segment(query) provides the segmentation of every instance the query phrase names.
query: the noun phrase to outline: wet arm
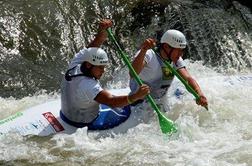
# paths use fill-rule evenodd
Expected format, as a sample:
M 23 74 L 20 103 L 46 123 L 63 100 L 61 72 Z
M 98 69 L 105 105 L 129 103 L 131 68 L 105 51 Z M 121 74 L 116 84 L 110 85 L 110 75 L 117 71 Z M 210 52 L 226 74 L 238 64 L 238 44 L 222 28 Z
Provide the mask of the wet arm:
M 112 26 L 112 21 L 108 19 L 103 19 L 102 21 L 101 19 L 101 23 L 100 21 L 98 32 L 93 40 L 89 43 L 87 47 L 100 47 L 104 42 L 107 38 L 107 34 L 106 29 Z
M 132 66 L 138 75 L 140 72 L 141 72 L 146 62 L 144 60 L 145 55 L 147 50 L 143 49 L 140 50 L 140 51 L 134 60 L 133 59 Z M 131 72 L 130 75 L 132 78 Z
M 96 100 L 98 103 L 105 104 L 113 108 L 114 107 L 122 107 L 130 104 L 130 103 L 138 100 L 138 98 L 136 94 L 129 95 L 117 96 L 112 95 L 112 94 L 105 90 L 101 91 L 95 98 L 95 102 Z
M 133 59 L 132 65 L 138 75 L 142 70 L 143 68 L 146 63 L 144 59 L 146 54 L 147 50 L 150 49 L 156 45 L 155 40 L 151 38 L 148 38 L 148 40 L 147 38 L 141 46 L 141 50 L 140 51 L 134 60 Z M 131 72 L 130 75 L 132 78 Z
M 99 31 L 96 35 L 95 37 L 90 43 L 87 48 L 92 47 L 100 47 L 106 40 L 107 36 L 106 31 Z
M 182 68 L 178 70 L 179 73 L 188 83 L 198 94 L 200 96 L 204 96 L 199 85 L 195 79 L 193 78 L 192 77 L 186 69 L 187 68 Z

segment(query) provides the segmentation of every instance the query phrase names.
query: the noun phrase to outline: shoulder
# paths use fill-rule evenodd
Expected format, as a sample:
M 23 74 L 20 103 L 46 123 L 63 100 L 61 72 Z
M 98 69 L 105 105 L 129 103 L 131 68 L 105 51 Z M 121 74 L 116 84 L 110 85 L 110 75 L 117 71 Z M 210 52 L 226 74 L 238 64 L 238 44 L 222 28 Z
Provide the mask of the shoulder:
M 81 78 L 81 82 L 80 80 L 79 86 L 84 87 L 86 89 L 90 89 L 96 87 L 101 87 L 100 83 L 98 82 L 100 81 L 95 80 L 95 79 L 84 76 L 82 77 Z
M 154 60 L 156 60 L 156 56 L 154 51 L 152 49 L 148 49 L 150 50 L 147 50 L 145 57 L 145 61 L 148 63 Z
M 181 56 L 176 63 L 174 65 L 176 69 L 185 68 L 186 66 L 185 62 L 182 58 Z
M 80 81 L 78 85 L 78 89 L 79 89 L 81 93 L 85 93 L 88 96 L 93 99 L 96 95 L 102 91 L 103 89 L 100 84 L 99 81 L 95 80 L 96 79 L 89 78 L 84 76 L 81 81 Z

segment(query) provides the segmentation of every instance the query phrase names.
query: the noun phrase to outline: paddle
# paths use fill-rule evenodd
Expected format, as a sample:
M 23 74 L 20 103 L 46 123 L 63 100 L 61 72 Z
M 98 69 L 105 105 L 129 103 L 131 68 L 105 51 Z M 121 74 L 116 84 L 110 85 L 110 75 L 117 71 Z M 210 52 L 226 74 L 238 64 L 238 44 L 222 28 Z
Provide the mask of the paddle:
M 200 99 L 200 97 L 194 89 L 189 85 L 187 81 L 185 81 L 185 79 L 174 69 L 168 61 L 164 59 L 158 54 L 156 50 L 152 49 L 162 60 L 169 70 L 172 71 L 172 72 L 184 85 L 188 91 L 192 94 L 193 94 L 197 101 L 198 100 Z M 204 106 L 206 110 L 208 110 L 208 106 Z
M 157 114 L 158 115 L 159 123 L 162 133 L 166 134 L 170 134 L 176 132 L 177 130 L 175 126 L 174 122 L 169 119 L 161 112 L 151 96 L 152 95 L 148 95 L 146 96 L 147 100 L 151 106 Z M 128 57 L 124 51 L 123 51 L 118 43 L 115 38 L 111 30 L 112 29 L 107 29 L 107 34 L 108 32 L 109 37 L 113 43 L 117 48 L 117 52 L 118 51 L 120 56 L 123 60 L 124 62 L 128 67 L 132 75 L 136 81 L 140 86 L 144 84 L 143 83 L 135 71 L 130 62 Z

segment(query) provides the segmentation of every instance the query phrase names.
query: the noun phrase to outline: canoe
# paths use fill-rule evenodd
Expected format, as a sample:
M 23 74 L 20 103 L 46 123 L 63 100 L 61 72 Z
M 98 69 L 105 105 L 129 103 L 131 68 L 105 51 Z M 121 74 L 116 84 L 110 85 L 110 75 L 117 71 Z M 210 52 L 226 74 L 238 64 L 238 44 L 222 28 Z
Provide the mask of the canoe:
M 0 121 L 0 134 L 4 134 L 10 132 L 14 132 L 18 133 L 22 135 L 31 135 L 46 136 L 54 134 L 61 133 L 71 134 L 75 132 L 78 128 L 68 124 L 63 120 L 60 115 L 61 103 L 60 98 L 55 100 L 51 101 L 29 108 L 26 110 L 19 112 L 4 119 Z M 127 112 L 130 106 L 121 108 L 110 108 L 106 105 L 100 104 L 99 111 L 105 114 L 104 119 L 108 118 L 113 113 L 117 114 L 121 112 Z M 125 89 L 119 89 L 109 90 L 114 95 L 119 95 L 128 94 L 130 90 L 127 88 Z M 122 129 L 119 124 L 119 126 L 114 128 L 118 131 L 125 131 L 130 127 L 124 124 Z M 117 119 L 111 119 L 111 123 L 118 123 L 118 124 L 122 123 L 129 118 L 130 114 L 121 116 L 126 116 L 125 120 L 120 122 L 113 122 Z M 98 122 L 103 124 L 103 118 Z M 133 122 L 128 122 L 131 127 Z M 136 115 L 131 115 L 134 116 L 136 119 Z

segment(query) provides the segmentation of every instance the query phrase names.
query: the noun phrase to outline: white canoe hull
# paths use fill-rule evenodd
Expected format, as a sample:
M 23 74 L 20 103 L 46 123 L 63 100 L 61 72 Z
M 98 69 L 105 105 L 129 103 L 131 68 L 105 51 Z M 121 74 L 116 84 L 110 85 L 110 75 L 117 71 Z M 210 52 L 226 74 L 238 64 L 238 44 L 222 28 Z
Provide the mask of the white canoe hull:
M 22 135 L 33 135 L 46 136 L 58 133 L 64 133 L 71 134 L 75 132 L 78 128 L 70 125 L 63 121 L 60 117 L 59 112 L 61 108 L 61 102 L 59 98 L 58 100 L 50 101 L 43 104 L 38 105 L 28 109 L 22 112 L 18 112 L 18 113 L 0 121 L 0 134 L 11 132 L 16 132 Z M 128 128 L 135 127 L 138 123 L 139 117 L 143 116 L 140 112 L 132 111 L 130 117 L 122 124 L 117 127 L 113 128 L 113 129 L 110 133 L 126 132 Z M 115 95 L 129 94 L 129 89 L 119 89 L 110 91 Z M 106 131 L 98 131 L 103 133 Z

